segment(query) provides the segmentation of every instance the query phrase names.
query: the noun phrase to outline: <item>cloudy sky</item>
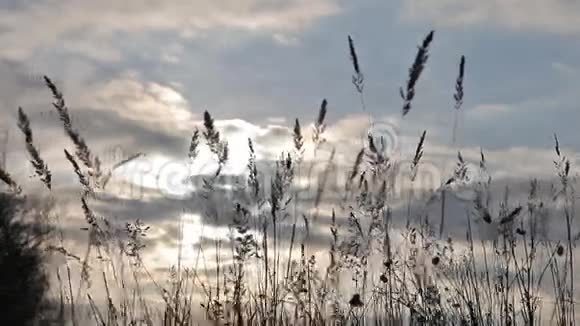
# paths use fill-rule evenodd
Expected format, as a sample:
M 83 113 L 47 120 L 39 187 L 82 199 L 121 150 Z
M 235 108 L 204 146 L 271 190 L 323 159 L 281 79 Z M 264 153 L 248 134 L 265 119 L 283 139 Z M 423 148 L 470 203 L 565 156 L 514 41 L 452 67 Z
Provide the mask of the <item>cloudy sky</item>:
M 211 112 L 231 146 L 233 159 L 227 170 L 234 174 L 244 173 L 247 137 L 254 138 L 260 161 L 272 160 L 291 144 L 290 129 L 297 117 L 307 126 L 316 116 L 323 97 L 329 104 L 327 136 L 345 165 L 351 164 L 358 144 L 352 141 L 365 132 L 367 118 L 362 114 L 359 99 L 351 83 L 352 67 L 349 57 L 347 35 L 354 39 L 365 80 L 365 100 L 368 112 L 383 125 L 393 142 L 415 144 L 421 131 L 427 129 L 426 156 L 436 162 L 443 157 L 453 158 L 459 148 L 468 159 L 477 160 L 480 147 L 486 152 L 498 178 L 520 179 L 522 192 L 529 177 L 553 175 L 553 135 L 556 131 L 565 154 L 580 163 L 580 139 L 577 129 L 580 122 L 580 2 L 565 0 L 354 0 L 196 0 L 150 1 L 0 0 L 0 145 L 7 154 L 7 168 L 24 184 L 34 183 L 31 167 L 20 163 L 25 157 L 15 118 L 20 105 L 31 118 L 37 144 L 59 183 L 73 182 L 74 178 L 63 156 L 62 148 L 72 148 L 50 104 L 51 96 L 42 81 L 43 74 L 51 77 L 64 93 L 76 126 L 91 146 L 110 165 L 119 157 L 105 158 L 120 151 L 119 158 L 143 151 L 151 161 L 146 177 L 137 182 L 151 198 L 146 202 L 120 196 L 108 200 L 124 203 L 118 208 L 108 204 L 109 214 L 162 219 L 175 217 L 183 209 L 148 193 L 159 185 L 159 166 L 174 165 L 168 173 L 184 177 L 188 142 L 205 109 Z M 427 67 L 420 79 L 412 111 L 403 119 L 398 88 L 404 84 L 419 43 L 432 28 L 436 31 Z M 467 56 L 464 105 L 458 117 L 460 129 L 457 144 L 450 144 L 454 124 L 453 93 L 461 54 Z M 178 197 L 190 191 L 168 181 L 163 190 Z
M 480 1 L 430 0 L 386 1 L 295 0 L 279 1 L 252 0 L 220 1 L 99 1 L 3 1 L 0 5 L 0 56 L 2 116 L 13 115 L 19 104 L 32 112 L 40 102 L 39 93 L 46 97 L 38 78 L 46 73 L 58 82 L 74 110 L 94 110 L 104 124 L 109 120 L 138 129 L 132 134 L 159 132 L 165 137 L 190 127 L 204 109 L 211 111 L 217 119 L 238 118 L 261 125 L 272 123 L 289 125 L 295 117 L 308 121 L 312 119 L 322 98 L 329 99 L 332 123 L 361 112 L 358 99 L 350 83 L 351 68 L 345 38 L 350 34 L 354 38 L 366 81 L 366 98 L 368 109 L 376 117 L 399 116 L 401 103 L 397 90 L 404 82 L 418 43 L 431 28 L 437 30 L 428 67 L 419 85 L 415 107 L 408 119 L 440 136 L 440 142 L 448 141 L 453 118 L 452 105 L 453 86 L 460 54 L 467 57 L 466 92 L 462 143 L 467 146 L 480 146 L 490 150 L 520 147 L 537 149 L 551 147 L 553 132 L 557 131 L 565 147 L 580 150 L 575 128 L 580 118 L 577 108 L 578 66 L 580 23 L 580 4 L 573 1 L 509 0 Z M 2 124 L 10 125 L 10 120 L 2 119 Z

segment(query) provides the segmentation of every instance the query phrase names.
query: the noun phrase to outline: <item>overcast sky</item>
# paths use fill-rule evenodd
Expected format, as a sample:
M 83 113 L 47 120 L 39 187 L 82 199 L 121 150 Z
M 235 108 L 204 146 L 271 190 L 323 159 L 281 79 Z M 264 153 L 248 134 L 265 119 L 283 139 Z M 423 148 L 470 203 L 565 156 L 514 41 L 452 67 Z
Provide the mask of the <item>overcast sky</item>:
M 2 1 L 0 5 L 0 57 L 2 113 L 14 114 L 17 105 L 30 106 L 41 84 L 38 77 L 46 73 L 60 84 L 72 108 L 97 110 L 119 123 L 138 122 L 145 129 L 183 130 L 207 108 L 219 119 L 241 118 L 254 123 L 290 124 L 295 117 L 311 121 L 322 97 L 330 102 L 330 121 L 337 121 L 350 114 L 360 113 L 358 99 L 350 83 L 351 68 L 347 50 L 347 34 L 354 38 L 366 80 L 367 106 L 374 116 L 399 116 L 401 104 L 397 89 L 404 83 L 418 44 L 430 29 L 437 30 L 428 67 L 418 86 L 416 102 L 408 119 L 441 131 L 442 140 L 448 140 L 453 119 L 452 104 L 453 86 L 460 54 L 467 57 L 463 144 L 493 149 L 514 147 L 545 148 L 552 146 L 552 133 L 557 131 L 564 146 L 580 150 L 580 141 L 575 129 L 580 121 L 578 102 L 580 42 L 580 3 L 564 0 L 505 0 L 481 1 L 474 0 L 340 1 L 329 0 L 143 1 Z
M 49 75 L 65 94 L 76 127 L 100 156 L 120 149 L 125 156 L 141 151 L 156 158 L 156 163 L 185 159 L 189 139 L 204 110 L 211 111 L 234 153 L 233 172 L 242 173 L 247 159 L 246 138 L 254 138 L 260 159 L 272 159 L 291 144 L 289 137 L 294 118 L 299 118 L 305 127 L 315 118 L 322 98 L 329 100 L 328 139 L 339 147 L 345 165 L 351 164 L 359 144 L 349 141 L 365 133 L 366 121 L 351 80 L 352 70 L 348 52 L 347 35 L 354 39 L 365 81 L 365 102 L 374 121 L 385 122 L 393 142 L 415 144 L 421 131 L 427 129 L 426 156 L 431 157 L 453 156 L 460 149 L 468 159 L 477 160 L 480 147 L 488 154 L 490 164 L 495 164 L 496 177 L 528 177 L 553 174 L 553 133 L 558 133 L 563 151 L 575 161 L 580 148 L 578 132 L 580 92 L 580 3 L 564 0 L 498 0 L 488 1 L 468 0 L 344 1 L 338 0 L 132 1 L 1 1 L 0 6 L 0 126 L 3 140 L 8 134 L 8 168 L 29 183 L 30 167 L 22 164 L 22 137 L 16 132 L 16 108 L 21 105 L 31 118 L 37 144 L 57 177 L 61 169 L 72 175 L 61 151 L 70 146 L 50 104 L 50 93 L 43 84 L 42 75 Z M 419 43 L 431 29 L 436 30 L 427 67 L 419 81 L 412 111 L 403 119 L 398 88 L 404 84 Z M 465 100 L 459 116 L 458 144 L 451 144 L 454 121 L 453 94 L 460 56 L 466 55 Z
M 190 137 L 206 109 L 211 112 L 233 151 L 225 173 L 244 174 L 247 158 L 247 138 L 254 138 L 260 164 L 271 163 L 281 151 L 291 149 L 291 126 L 298 117 L 306 128 L 315 119 L 323 97 L 329 102 L 327 140 L 338 148 L 337 162 L 350 167 L 360 144 L 353 140 L 364 134 L 367 120 L 362 113 L 358 96 L 351 82 L 352 68 L 348 51 L 347 35 L 354 39 L 365 81 L 365 103 L 374 120 L 380 122 L 393 143 L 412 151 L 422 130 L 428 130 L 423 170 L 440 183 L 449 171 L 441 168 L 441 162 L 453 164 L 458 149 L 470 160 L 478 160 L 480 148 L 485 151 L 495 179 L 510 181 L 517 200 L 526 201 L 529 178 L 554 176 L 553 134 L 557 132 L 563 152 L 571 158 L 574 166 L 580 163 L 580 2 L 569 0 L 176 0 L 169 1 L 113 0 L 89 1 L 65 0 L 0 0 L 0 149 L 8 154 L 7 168 L 22 185 L 39 187 L 23 150 L 23 140 L 16 127 L 16 112 L 20 105 L 30 117 L 37 145 L 55 176 L 55 187 L 77 184 L 63 153 L 63 148 L 72 149 L 51 106 L 51 94 L 42 82 L 42 75 L 49 75 L 64 93 L 76 127 L 108 167 L 120 159 L 141 151 L 147 155 L 147 170 L 134 180 L 136 168 L 119 177 L 146 188 L 137 196 L 117 191 L 93 205 L 108 215 L 127 220 L 142 218 L 149 224 L 157 224 L 152 239 L 175 247 L 176 219 L 186 208 L 192 210 L 190 227 L 196 235 L 184 242 L 194 244 L 201 242 L 199 203 L 187 198 L 197 190 L 181 186 L 183 179 L 208 167 L 201 161 L 192 174 L 186 161 Z M 402 119 L 399 87 L 404 85 L 419 44 L 430 30 L 436 30 L 427 67 L 418 83 L 416 96 L 410 113 Z M 460 127 L 457 145 L 450 144 L 454 123 L 453 92 L 461 55 L 466 55 L 465 100 L 458 117 Z M 79 211 L 78 193 L 63 189 L 61 202 Z M 465 207 L 448 205 L 459 212 L 450 217 L 449 227 L 463 226 Z M 87 236 L 78 229 L 85 223 L 78 215 L 75 223 L 65 225 L 81 243 Z M 166 247 L 152 247 L 152 256 L 160 260 L 159 266 L 168 267 Z M 208 231 L 221 238 L 226 231 L 226 222 Z M 160 186 L 162 191 L 164 196 L 154 193 Z M 321 214 L 329 214 L 329 204 Z

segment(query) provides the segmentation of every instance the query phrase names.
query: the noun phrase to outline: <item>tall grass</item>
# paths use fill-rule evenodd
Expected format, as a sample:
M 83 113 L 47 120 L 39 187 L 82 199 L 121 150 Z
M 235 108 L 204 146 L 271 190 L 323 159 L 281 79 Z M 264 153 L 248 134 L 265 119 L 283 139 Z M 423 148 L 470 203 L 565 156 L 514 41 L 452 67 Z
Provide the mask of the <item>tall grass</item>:
M 431 203 L 411 203 L 413 187 L 429 147 L 426 142 L 427 131 L 422 132 L 407 166 L 386 152 L 385 143 L 369 134 L 346 174 L 344 192 L 326 220 L 322 220 L 320 207 L 326 190 L 326 180 L 334 168 L 334 150 L 325 158 L 319 149 L 324 145 L 328 104 L 324 99 L 312 124 L 312 157 L 326 160 L 325 170 L 315 173 L 313 161 L 304 159 L 306 141 L 301 122 L 296 118 L 293 128 L 293 150 L 279 154 L 272 171 L 260 170 L 254 140 L 249 139 L 246 181 L 230 185 L 236 195 L 225 203 L 220 195 L 222 170 L 231 158 L 227 141 L 222 137 L 209 111 L 204 113 L 202 126 L 194 131 L 184 156 L 195 162 L 202 146 L 207 146 L 218 168 L 203 180 L 203 188 L 199 193 L 205 217 L 217 224 L 229 224 L 229 240 L 218 238 L 202 242 L 196 248 L 196 262 L 191 266 L 182 261 L 183 221 L 179 222 L 178 264 L 169 268 L 164 282 L 150 271 L 143 256 L 150 227 L 139 220 L 120 226 L 95 212 L 92 207 L 110 175 L 110 170 L 103 183 L 100 163 L 73 125 L 62 92 L 46 77 L 46 83 L 55 100 L 53 104 L 75 149 L 74 155 L 65 149 L 64 157 L 70 163 L 82 189 L 78 202 L 86 222 L 87 246 L 83 254 L 77 255 L 64 248 L 62 232 L 43 242 L 46 249 L 66 259 L 65 274 L 57 269 L 56 295 L 58 303 L 52 317 L 57 324 L 136 325 L 193 325 L 206 323 L 220 325 L 492 325 L 575 324 L 575 244 L 579 237 L 575 232 L 575 195 L 571 164 L 555 137 L 555 169 L 559 184 L 550 196 L 544 196 L 538 180 L 531 181 L 527 203 L 513 202 L 508 189 L 494 201 L 493 182 L 482 150 L 478 168 L 473 168 L 459 151 L 455 170 L 429 197 L 441 200 L 442 214 L 438 230 L 423 209 L 411 210 L 413 204 L 425 207 Z M 470 209 L 465 215 L 465 238 L 444 238 L 445 194 L 458 185 L 470 187 L 476 194 Z M 419 78 L 426 65 L 433 36 L 431 31 L 419 47 L 405 88 L 401 90 L 404 116 L 409 113 Z M 401 167 L 407 168 L 411 186 L 407 205 L 406 224 L 394 220 L 394 176 Z M 34 145 L 29 120 L 21 109 L 18 119 L 35 171 L 47 188 L 51 189 L 50 171 Z M 349 51 L 354 70 L 352 80 L 365 111 L 363 92 L 364 79 L 353 41 L 349 35 Z M 311 231 L 326 225 L 328 230 L 327 262 L 312 243 Z M 551 240 L 546 234 L 547 220 L 562 219 L 566 232 L 565 239 Z M 465 60 L 462 56 L 453 107 L 458 111 L 464 99 L 463 79 Z M 16 196 L 22 189 L 7 171 L 0 169 L 0 178 Z M 545 290 L 553 291 L 554 305 L 547 304 Z M 478 236 L 479 230 L 489 230 L 491 237 Z M 556 201 L 562 210 L 548 209 Z M 103 285 L 95 292 L 94 282 Z M 307 178 L 306 186 L 299 181 Z

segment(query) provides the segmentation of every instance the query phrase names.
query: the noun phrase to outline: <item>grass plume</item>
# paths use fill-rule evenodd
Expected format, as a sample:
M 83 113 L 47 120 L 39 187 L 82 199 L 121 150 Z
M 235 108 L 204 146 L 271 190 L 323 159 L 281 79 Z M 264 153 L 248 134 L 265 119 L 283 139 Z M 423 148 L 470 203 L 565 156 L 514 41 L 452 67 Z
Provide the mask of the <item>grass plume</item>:
M 465 56 L 461 56 L 458 76 L 456 80 L 454 99 L 455 101 L 455 109 L 458 110 L 461 108 L 463 102 L 464 94 L 464 89 L 463 85 L 465 66 Z
M 220 169 L 225 164 L 228 159 L 229 154 L 228 143 L 220 138 L 220 134 L 214 124 L 214 119 L 208 111 L 205 111 L 204 114 L 204 122 L 203 120 L 205 131 L 202 133 L 206 140 L 206 142 L 211 151 L 217 158 L 220 165 Z
M 404 102 L 402 112 L 403 116 L 407 115 L 411 108 L 411 103 L 415 96 L 415 88 L 418 81 L 424 69 L 426 64 L 429 57 L 428 53 L 429 47 L 433 39 L 434 35 L 434 31 L 431 31 L 425 38 L 422 43 L 419 47 L 413 64 L 409 70 L 409 75 L 405 89 L 404 91 L 402 87 L 400 89 L 400 95 Z
M 77 175 L 79 182 L 83 187 L 85 193 L 92 193 L 92 189 L 90 185 L 90 183 L 87 178 L 82 171 L 79 165 L 76 161 L 73 155 L 71 154 L 65 149 L 64 151 L 66 159 L 70 162 L 73 168 L 75 174 Z
M 328 103 L 326 99 L 323 99 L 322 103 L 321 103 L 318 115 L 314 125 L 314 127 L 312 139 L 314 144 L 316 149 L 320 144 L 324 142 L 324 138 L 322 136 L 326 128 L 325 122 L 327 111 L 327 107 Z
M 51 184 L 52 176 L 50 171 L 47 165 L 41 157 L 39 151 L 35 146 L 33 140 L 33 136 L 32 131 L 30 125 L 30 121 L 28 117 L 19 106 L 18 113 L 18 126 L 20 130 L 21 130 L 25 137 L 26 149 L 29 154 L 31 158 L 30 162 L 34 168 L 36 174 L 47 188 L 49 190 L 51 190 Z
M 352 82 L 358 92 L 362 94 L 364 87 L 364 76 L 360 68 L 359 62 L 355 47 L 354 42 L 349 34 L 348 38 L 350 58 L 353 65 L 354 73 L 352 77 Z
M 188 156 L 192 162 L 196 159 L 199 152 L 198 148 L 199 144 L 199 129 L 196 128 L 192 136 L 190 143 L 188 155 Z
M 56 290 L 60 292 L 60 307 L 56 324 L 115 326 L 139 325 L 192 326 L 204 321 L 214 325 L 304 325 L 534 325 L 546 323 L 562 326 L 574 324 L 575 245 L 580 238 L 575 221 L 575 171 L 555 136 L 556 174 L 561 184 L 552 184 L 545 202 L 538 180 L 532 181 L 528 197 L 519 195 L 515 204 L 508 188 L 492 202 L 491 179 L 482 149 L 479 154 L 479 169 L 486 178 L 476 178 L 468 157 L 457 151 L 457 163 L 450 179 L 433 190 L 417 172 L 420 167 L 430 171 L 425 161 L 427 129 L 423 131 L 413 152 L 390 156 L 386 149 L 386 137 L 369 137 L 358 153 L 335 153 L 335 144 L 342 145 L 342 139 L 325 147 L 331 149 L 324 170 L 313 171 L 317 149 L 324 141 L 328 103 L 323 99 L 314 121 L 312 138 L 306 139 L 298 119 L 287 141 L 291 148 L 272 161 L 267 148 L 248 139 L 249 157 L 243 177 L 219 174 L 229 157 L 227 142 L 208 112 L 203 114 L 203 125 L 192 133 L 187 154 L 191 161 L 198 159 L 199 146 L 208 146 L 212 156 L 209 163 L 220 163 L 217 172 L 210 178 L 201 177 L 205 187 L 191 192 L 191 198 L 167 202 L 171 210 L 183 203 L 183 214 L 199 215 L 199 222 L 192 222 L 194 229 L 193 241 L 181 217 L 176 226 L 175 240 L 169 229 L 173 224 L 166 220 L 159 221 L 166 236 L 144 240 L 149 227 L 140 221 L 116 224 L 104 217 L 102 197 L 88 196 L 92 188 L 81 160 L 65 150 L 65 155 L 85 191 L 79 199 L 89 240 L 84 258 L 64 247 L 63 234 L 46 248 L 53 253 L 63 255 L 67 275 L 62 278 L 58 268 Z M 444 238 L 445 190 L 451 196 L 456 190 L 475 195 L 471 201 L 461 198 L 460 221 L 452 223 L 457 233 Z M 158 246 L 155 240 L 177 245 L 177 266 L 157 267 L 153 273 L 147 266 L 158 259 L 146 259 L 141 250 Z M 419 49 L 403 98 L 410 104 L 433 37 L 431 32 Z M 551 224 L 553 217 L 565 222 L 567 237 L 554 240 L 544 236 L 543 224 Z M 455 87 L 456 115 L 463 100 L 464 57 Z M 335 172 L 345 172 L 346 182 L 345 194 L 328 192 L 333 177 L 341 178 Z M 429 206 L 432 200 L 443 202 L 438 235 Z M 355 75 L 362 75 L 353 42 L 349 36 L 349 47 Z M 314 147 L 314 159 L 304 162 L 300 159 L 307 146 Z M 411 164 L 411 178 L 399 179 L 400 167 Z M 430 196 L 425 204 L 413 196 L 416 187 Z M 0 169 L 0 178 L 12 188 L 15 184 L 10 176 Z M 347 160 L 351 154 L 356 156 L 351 170 L 338 164 Z M 186 247 L 195 252 L 193 262 L 183 260 Z M 73 294 L 72 280 L 80 279 L 77 295 Z M 115 165 L 114 169 L 138 157 L 139 153 Z M 212 231 L 223 227 L 229 233 L 224 237 Z M 311 163 L 307 173 L 300 172 L 302 163 Z M 543 296 L 551 289 L 555 303 Z M 69 117 L 64 102 L 58 107 Z M 404 203 L 408 199 L 406 225 Z M 480 231 L 490 237 L 476 238 Z M 25 129 L 30 129 L 29 123 L 19 123 Z M 98 166 L 97 157 L 89 161 Z M 554 306 L 552 314 L 544 309 Z
M 13 192 L 17 194 L 21 193 L 22 189 L 21 188 L 7 171 L 5 171 L 1 166 L 0 168 L 0 180 L 6 184 L 11 190 Z
M 301 153 L 304 144 L 304 140 L 302 135 L 300 123 L 298 119 L 295 119 L 295 122 L 293 130 L 293 137 L 294 149 L 295 149 L 297 153 Z
M 85 140 L 76 129 L 73 128 L 71 117 L 63 95 L 50 78 L 44 75 L 44 80 L 46 85 L 50 90 L 54 98 L 53 106 L 57 111 L 59 118 L 63 124 L 65 132 L 71 140 L 75 146 L 75 154 L 80 161 L 89 169 L 89 175 L 94 177 L 98 181 L 102 174 L 100 170 L 100 162 L 97 157 L 93 155 Z
M 424 143 L 427 131 L 425 130 L 424 130 L 420 137 L 419 141 L 417 145 L 413 159 L 411 165 L 411 180 L 414 181 L 417 175 L 419 163 L 424 153 Z

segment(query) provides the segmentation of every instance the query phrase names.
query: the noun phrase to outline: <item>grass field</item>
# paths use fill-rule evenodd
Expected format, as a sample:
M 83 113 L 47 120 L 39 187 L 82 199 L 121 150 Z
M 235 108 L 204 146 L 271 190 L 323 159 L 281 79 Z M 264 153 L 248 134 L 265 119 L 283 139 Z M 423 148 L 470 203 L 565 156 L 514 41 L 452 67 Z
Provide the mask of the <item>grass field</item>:
M 580 235 L 576 219 L 578 174 L 573 162 L 554 136 L 553 165 L 545 167 L 554 177 L 529 176 L 529 181 L 512 184 L 495 181 L 484 151 L 465 154 L 457 144 L 464 93 L 465 57 L 460 57 L 449 119 L 455 119 L 450 135 L 457 152 L 447 156 L 447 166 L 425 161 L 429 154 L 429 129 L 416 136 L 409 152 L 392 145 L 403 139 L 368 114 L 365 105 L 365 80 L 353 39 L 348 37 L 348 51 L 352 64 L 352 81 L 366 128 L 353 142 L 360 144 L 358 152 L 345 153 L 327 137 L 327 115 L 332 114 L 331 101 L 323 100 L 311 124 L 297 120 L 289 129 L 288 147 L 274 159 L 263 159 L 254 139 L 243 140 L 244 148 L 233 145 L 207 110 L 183 152 L 183 158 L 192 165 L 203 159 L 204 172 L 183 179 L 195 190 L 178 200 L 163 198 L 161 191 L 149 191 L 127 199 L 145 204 L 160 199 L 165 205 L 175 205 L 178 217 L 170 226 L 150 225 L 146 219 L 127 220 L 114 205 L 118 181 L 117 170 L 129 171 L 145 155 L 136 152 L 106 166 L 92 149 L 75 122 L 60 89 L 46 76 L 44 82 L 53 97 L 53 106 L 73 149 L 64 149 L 62 159 L 68 162 L 78 184 L 70 191 L 70 185 L 56 185 L 49 165 L 35 145 L 33 122 L 21 108 L 16 122 L 25 142 L 35 184 L 44 187 L 28 193 L 19 178 L 3 167 L 0 176 L 4 185 L 2 197 L 4 210 L 0 229 L 3 252 L 14 246 L 14 255 L 0 259 L 3 303 L 12 300 L 21 287 L 7 288 L 23 269 L 31 271 L 24 278 L 31 291 L 21 303 L 30 310 L 11 309 L 14 322 L 47 325 L 413 325 L 575 325 L 578 295 L 577 248 Z M 411 120 L 416 87 L 427 64 L 434 33 L 430 31 L 421 42 L 401 91 L 401 116 Z M 229 174 L 228 166 L 243 164 L 243 174 Z M 168 245 L 165 249 L 155 242 L 161 238 Z M 74 214 L 63 209 L 72 205 L 77 207 Z

